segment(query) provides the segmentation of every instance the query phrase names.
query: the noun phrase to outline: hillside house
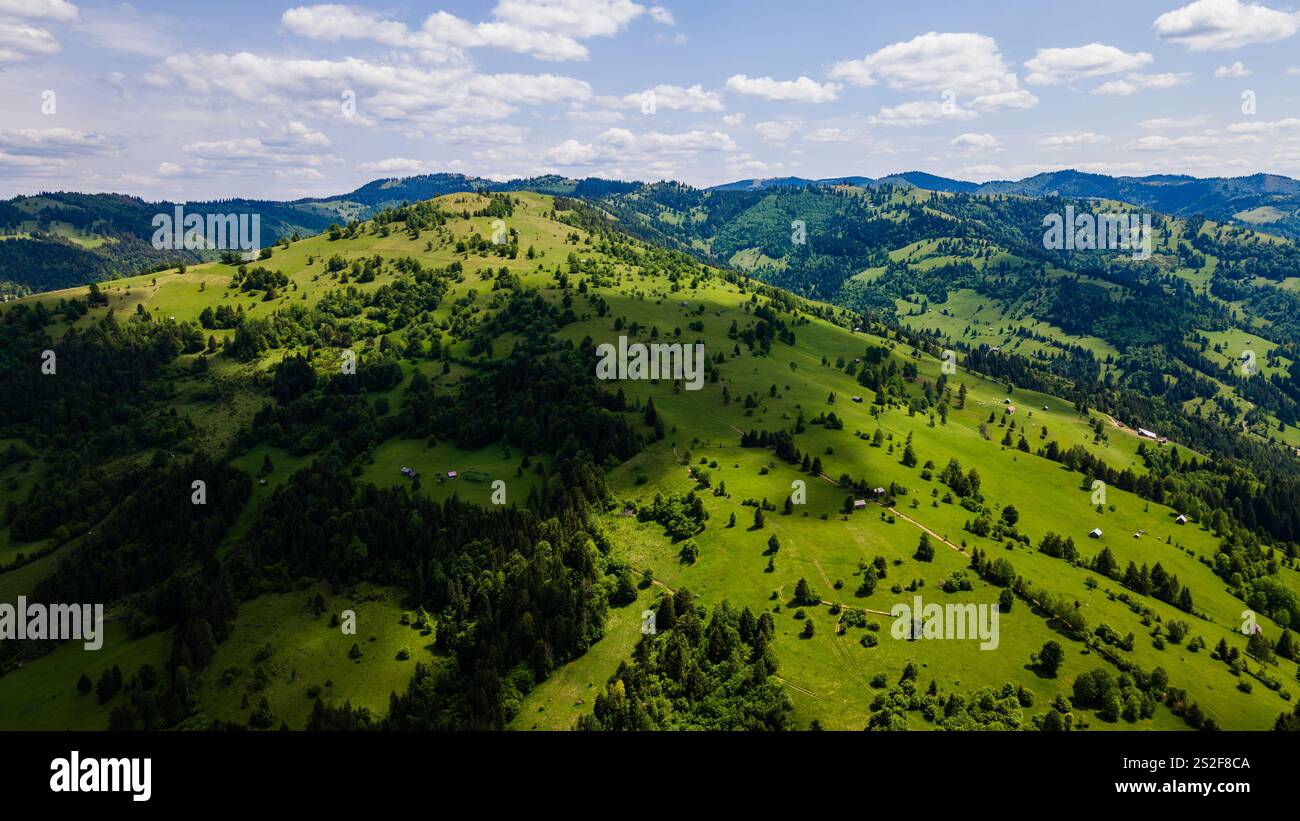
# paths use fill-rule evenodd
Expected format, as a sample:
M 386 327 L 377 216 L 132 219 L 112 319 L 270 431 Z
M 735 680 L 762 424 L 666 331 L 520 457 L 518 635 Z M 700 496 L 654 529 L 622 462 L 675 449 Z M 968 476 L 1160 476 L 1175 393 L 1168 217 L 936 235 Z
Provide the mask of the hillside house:
M 458 474 L 456 471 L 448 471 L 446 475 L 447 479 L 451 480 L 457 478 Z
M 1102 530 L 1099 528 L 1095 528 L 1088 533 L 1090 538 L 1099 539 L 1102 537 Z
M 1186 515 L 1180 514 L 1175 518 L 1175 523 L 1179 525 L 1185 525 L 1188 520 Z
M 854 501 L 853 506 L 855 510 L 864 509 L 867 505 L 867 501 L 859 499 Z
M 413 469 L 406 466 L 400 467 L 400 474 L 408 478 L 414 478 L 417 476 L 417 472 Z

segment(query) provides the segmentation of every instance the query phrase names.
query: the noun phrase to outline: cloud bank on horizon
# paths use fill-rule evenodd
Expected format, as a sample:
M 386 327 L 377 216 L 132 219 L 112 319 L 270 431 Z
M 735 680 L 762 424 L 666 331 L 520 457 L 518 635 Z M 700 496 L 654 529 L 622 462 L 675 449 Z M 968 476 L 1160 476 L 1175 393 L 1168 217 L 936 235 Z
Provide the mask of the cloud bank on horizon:
M 982 182 L 1068 167 L 1110 174 L 1170 173 L 1231 176 L 1262 172 L 1300 176 L 1300 14 L 1266 0 L 1178 0 L 1144 5 L 1102 0 L 1087 9 L 1053 0 L 1024 8 L 976 2 L 890 5 L 888 15 L 848 0 L 805 11 L 786 4 L 731 0 L 693 5 L 622 0 L 502 0 L 492 3 L 435 2 L 431 13 L 388 4 L 140 3 L 51 0 L 0 0 L 0 195 L 50 190 L 119 191 L 155 198 L 290 197 L 342 192 L 377 177 L 449 171 L 499 178 L 554 174 L 714 184 L 742 177 L 880 175 L 912 169 Z

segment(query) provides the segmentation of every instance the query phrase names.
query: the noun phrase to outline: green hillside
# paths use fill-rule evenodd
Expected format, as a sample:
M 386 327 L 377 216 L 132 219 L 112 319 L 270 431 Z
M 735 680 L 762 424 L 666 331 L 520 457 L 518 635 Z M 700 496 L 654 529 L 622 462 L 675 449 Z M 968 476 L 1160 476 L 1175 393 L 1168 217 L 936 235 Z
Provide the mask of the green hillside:
M 111 618 L 103 652 L 46 643 L 0 642 L 0 727 L 508 728 L 1041 729 L 1268 729 L 1295 712 L 1300 595 L 1297 462 L 1290 450 L 1295 347 L 1282 320 L 1265 317 L 1239 273 L 1271 279 L 1262 238 L 1163 221 L 1161 274 L 1143 282 L 1082 258 L 1049 267 L 1027 249 L 1034 212 L 1022 201 L 889 188 L 740 193 L 718 208 L 683 191 L 601 193 L 615 221 L 583 199 L 526 191 L 448 194 L 273 248 L 269 258 L 239 266 L 210 262 L 32 296 L 0 307 L 1 600 L 105 601 Z M 595 378 L 598 345 L 631 342 L 704 346 L 704 381 Z M 896 638 L 895 604 L 1000 605 L 995 649 L 966 638 Z M 1267 391 L 1230 374 L 1236 346 L 1255 343 Z M 681 250 L 698 239 L 715 259 L 786 260 L 747 272 L 716 268 Z M 1126 320 L 1151 333 L 1183 334 L 1200 356 L 1172 357 L 1169 339 L 1120 338 Z M 81 673 L 97 682 L 108 669 L 107 698 L 76 691 Z M 790 220 L 805 219 L 810 244 L 790 252 Z M 1215 259 L 1217 286 L 1185 284 Z M 1206 240 L 1174 247 L 1169 225 Z M 656 633 L 643 637 L 644 610 L 655 611 Z M 1249 247 L 1256 262 L 1232 260 L 1228 250 Z M 193 481 L 204 481 L 206 503 L 193 504 Z M 1063 299 L 1096 308 L 1069 317 Z M 33 682 L 56 696 L 34 704 Z M 1242 634 L 1246 609 L 1262 629 Z M 1168 443 L 1136 435 L 1152 425 Z M 58 370 L 41 373 L 50 349 Z

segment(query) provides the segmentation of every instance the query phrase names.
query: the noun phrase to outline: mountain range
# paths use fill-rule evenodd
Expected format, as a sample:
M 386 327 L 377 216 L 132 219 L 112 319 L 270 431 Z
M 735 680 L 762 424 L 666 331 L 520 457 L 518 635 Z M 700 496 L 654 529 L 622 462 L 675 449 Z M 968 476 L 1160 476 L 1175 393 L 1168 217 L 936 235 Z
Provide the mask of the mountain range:
M 334 224 L 367 219 L 385 209 L 453 193 L 527 191 L 599 201 L 669 187 L 721 195 L 842 186 L 867 189 L 890 187 L 965 194 L 1117 200 L 1177 217 L 1203 216 L 1218 222 L 1234 223 L 1292 238 L 1300 238 L 1300 181 L 1279 175 L 1201 178 L 1177 175 L 1120 177 L 1066 170 L 1039 174 L 1016 181 L 969 182 L 912 170 L 880 177 L 850 176 L 815 179 L 788 177 L 743 179 L 699 190 L 676 183 L 614 181 L 593 177 L 576 179 L 552 175 L 502 181 L 464 174 L 440 173 L 374 180 L 346 194 L 288 200 L 232 199 L 182 203 L 191 213 L 259 213 L 264 246 L 285 238 L 317 233 Z M 216 257 L 215 252 L 156 250 L 150 244 L 155 214 L 171 212 L 177 204 L 169 201 L 151 202 L 130 195 L 44 192 L 0 201 L 0 295 L 40 292 Z

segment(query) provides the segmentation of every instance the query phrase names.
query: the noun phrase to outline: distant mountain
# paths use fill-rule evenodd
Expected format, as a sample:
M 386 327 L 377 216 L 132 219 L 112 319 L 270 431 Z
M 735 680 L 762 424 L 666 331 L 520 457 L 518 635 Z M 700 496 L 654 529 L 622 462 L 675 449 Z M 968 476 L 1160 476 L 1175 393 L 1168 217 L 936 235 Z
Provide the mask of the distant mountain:
M 217 257 L 216 251 L 159 250 L 153 247 L 154 219 L 158 214 L 174 215 L 178 205 L 185 214 L 259 214 L 261 243 L 268 246 L 284 236 L 317 234 L 331 223 L 333 216 L 279 201 L 235 199 L 188 203 L 154 202 L 118 194 L 81 194 L 68 191 L 16 197 L 0 203 L 0 295 L 45 291 Z
M 1217 222 L 1236 223 L 1293 238 L 1300 238 L 1300 180 L 1265 174 L 1234 178 L 1198 178 L 1174 174 L 1124 178 L 1064 169 L 1021 179 L 975 183 L 915 170 L 875 178 L 857 175 L 814 179 L 790 176 L 739 180 L 700 190 L 677 183 L 646 183 L 551 175 L 502 181 L 458 173 L 441 173 L 375 180 L 344 194 L 287 201 L 234 200 L 182 203 L 188 211 L 200 213 L 260 213 L 263 244 L 271 244 L 283 236 L 317 233 L 332 224 L 366 219 L 385 208 L 453 193 L 476 191 L 526 191 L 607 202 L 638 191 L 659 207 L 677 210 L 685 198 L 713 197 L 711 222 L 753 205 L 747 198 L 778 190 L 846 185 L 873 190 L 885 186 L 953 193 L 1116 200 L 1179 217 L 1204 216 Z M 203 252 L 157 251 L 150 246 L 153 216 L 176 207 L 170 202 L 151 203 L 125 195 L 58 192 L 16 197 L 0 203 L 0 294 L 49 290 L 204 258 Z M 645 237 L 659 235 L 664 227 L 652 219 L 640 221 L 636 228 Z M 703 233 L 718 227 L 710 223 L 694 227 Z
M 977 193 L 1116 199 L 1177 216 L 1203 215 L 1219 222 L 1242 222 L 1258 229 L 1300 238 L 1300 181 L 1283 176 L 1263 174 L 1234 178 L 1199 178 L 1175 175 L 1156 175 L 1141 177 L 1117 177 L 1067 170 L 1036 175 L 1016 182 L 1003 181 L 986 183 L 977 187 Z
M 1178 216 L 1202 215 L 1219 222 L 1240 222 L 1255 228 L 1300 239 L 1300 181 L 1283 176 L 1263 174 L 1234 178 L 1201 178 L 1179 175 L 1153 175 L 1142 177 L 1120 177 L 1070 170 L 1037 174 L 1017 181 L 972 182 L 956 180 L 918 171 L 912 171 L 875 178 L 857 176 L 814 179 L 795 177 L 759 178 L 735 181 L 712 187 L 707 191 L 758 191 L 780 188 L 849 184 L 861 187 L 888 185 L 937 191 L 984 194 L 1011 194 L 1034 197 L 1055 196 L 1080 199 L 1112 199 Z
M 795 177 L 755 178 L 717 185 L 704 190 L 713 191 L 761 190 L 773 188 L 846 185 L 860 187 L 873 187 L 884 185 L 921 188 L 926 190 L 971 192 L 980 186 L 976 183 L 950 179 L 919 171 L 910 171 L 873 179 L 865 176 L 849 176 L 814 179 Z

